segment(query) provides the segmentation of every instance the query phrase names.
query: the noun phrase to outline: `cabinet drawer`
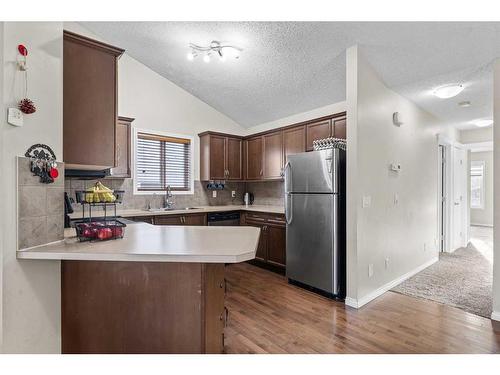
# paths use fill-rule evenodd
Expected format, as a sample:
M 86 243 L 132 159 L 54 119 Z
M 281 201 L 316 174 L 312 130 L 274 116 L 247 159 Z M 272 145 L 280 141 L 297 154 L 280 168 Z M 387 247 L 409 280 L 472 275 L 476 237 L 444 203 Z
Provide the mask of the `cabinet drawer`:
M 189 226 L 200 225 L 206 225 L 206 214 L 192 214 L 188 215 L 161 215 L 155 216 L 154 221 L 154 225 L 184 225 Z

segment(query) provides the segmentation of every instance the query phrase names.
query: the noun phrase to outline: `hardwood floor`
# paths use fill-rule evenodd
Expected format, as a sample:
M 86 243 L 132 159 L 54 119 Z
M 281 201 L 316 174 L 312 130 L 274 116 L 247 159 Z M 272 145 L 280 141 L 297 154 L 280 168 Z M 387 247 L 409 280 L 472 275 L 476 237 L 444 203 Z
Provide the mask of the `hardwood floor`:
M 389 292 L 357 310 L 288 284 L 285 277 L 245 263 L 226 266 L 227 289 L 226 304 L 229 310 L 228 325 L 225 329 L 225 353 L 500 353 L 500 323 L 434 302 Z

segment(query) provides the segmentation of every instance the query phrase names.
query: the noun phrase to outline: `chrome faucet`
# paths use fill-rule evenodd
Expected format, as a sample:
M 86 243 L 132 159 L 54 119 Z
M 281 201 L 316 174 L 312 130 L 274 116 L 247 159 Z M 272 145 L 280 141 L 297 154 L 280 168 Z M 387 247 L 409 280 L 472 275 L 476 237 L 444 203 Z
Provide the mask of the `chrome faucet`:
M 171 187 L 170 185 L 167 185 L 166 189 L 166 193 L 164 197 L 164 208 L 166 209 L 170 209 L 172 208 L 174 204 L 171 200 L 173 196 L 172 194 Z

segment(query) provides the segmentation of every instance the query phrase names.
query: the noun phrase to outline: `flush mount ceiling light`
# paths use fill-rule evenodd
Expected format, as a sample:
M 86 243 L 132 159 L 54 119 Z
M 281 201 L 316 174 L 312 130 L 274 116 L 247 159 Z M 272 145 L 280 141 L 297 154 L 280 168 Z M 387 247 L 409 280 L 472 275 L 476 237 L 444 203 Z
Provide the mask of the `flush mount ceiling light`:
M 459 84 L 451 84 L 453 85 L 448 85 L 440 87 L 434 90 L 433 94 L 437 97 L 440 98 L 445 99 L 453 97 L 457 95 L 461 92 L 462 92 L 464 88 L 463 85 Z
M 493 124 L 493 120 L 489 119 L 483 119 L 481 120 L 477 120 L 473 122 L 474 125 L 478 127 L 485 127 L 489 126 Z
M 209 46 L 200 46 L 192 43 L 188 44 L 191 50 L 187 55 L 187 59 L 192 62 L 197 56 L 202 56 L 204 62 L 209 63 L 212 55 L 218 57 L 220 61 L 224 61 L 228 58 L 238 59 L 243 49 L 236 46 L 230 45 L 224 45 L 217 41 L 212 41 Z

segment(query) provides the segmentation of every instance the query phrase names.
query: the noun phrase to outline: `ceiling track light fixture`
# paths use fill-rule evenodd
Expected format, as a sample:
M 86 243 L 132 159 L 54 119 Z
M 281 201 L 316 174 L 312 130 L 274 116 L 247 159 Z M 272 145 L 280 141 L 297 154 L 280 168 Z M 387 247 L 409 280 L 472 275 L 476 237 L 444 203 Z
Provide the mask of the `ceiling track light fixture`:
M 221 44 L 219 41 L 212 41 L 209 46 L 200 46 L 192 43 L 188 44 L 191 50 L 187 55 L 187 60 L 192 61 L 199 56 L 203 56 L 203 61 L 206 63 L 210 63 L 212 55 L 218 56 L 220 61 L 225 61 L 227 57 L 231 57 L 238 60 L 243 49 L 237 46 Z

